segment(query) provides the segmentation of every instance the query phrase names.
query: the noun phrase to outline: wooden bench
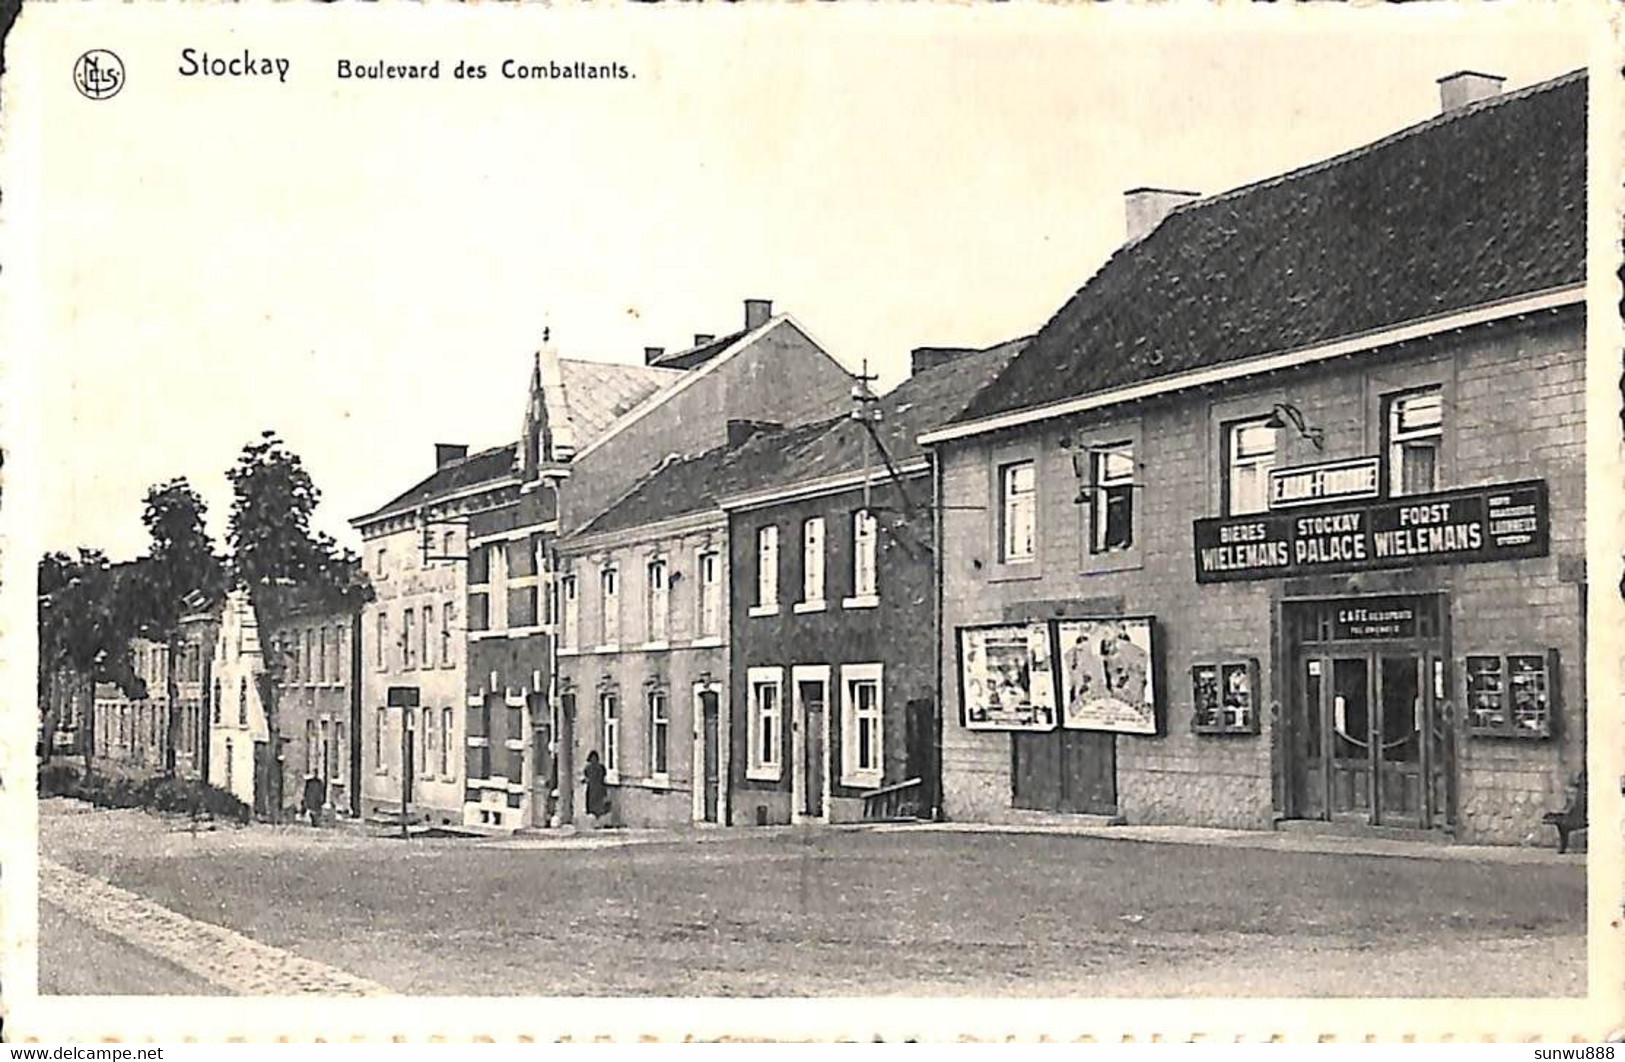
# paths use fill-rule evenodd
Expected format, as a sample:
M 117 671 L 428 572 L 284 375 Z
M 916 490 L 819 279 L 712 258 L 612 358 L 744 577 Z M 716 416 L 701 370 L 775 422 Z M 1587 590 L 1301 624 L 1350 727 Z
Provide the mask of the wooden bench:
M 1558 833 L 1559 853 L 1567 853 L 1571 834 L 1588 828 L 1586 775 L 1583 770 L 1578 775 L 1570 794 L 1568 804 L 1561 809 L 1545 813 L 1542 820 L 1544 824 L 1555 827 Z

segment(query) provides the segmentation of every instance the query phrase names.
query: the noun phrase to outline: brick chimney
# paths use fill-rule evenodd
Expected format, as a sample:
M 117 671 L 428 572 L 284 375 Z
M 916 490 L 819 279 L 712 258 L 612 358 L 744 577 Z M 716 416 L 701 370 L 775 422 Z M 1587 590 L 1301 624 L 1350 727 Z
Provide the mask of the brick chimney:
M 916 376 L 923 372 L 933 369 L 978 351 L 974 348 L 938 347 L 918 347 L 911 350 L 911 376 Z
M 1438 79 L 1440 94 L 1440 113 L 1445 114 L 1499 94 L 1505 78 L 1499 75 L 1463 70 Z
M 645 366 L 652 365 L 660 359 L 665 354 L 665 348 L 649 346 L 644 348 Z
M 766 324 L 772 316 L 772 301 L 764 299 L 747 299 L 744 304 L 745 308 L 745 330 L 750 331 L 756 329 Z
M 693 347 L 700 347 L 711 343 L 716 338 L 714 334 L 696 333 L 694 337 Z
M 729 448 L 738 448 L 758 434 L 781 430 L 783 425 L 777 422 L 743 419 L 728 419 L 727 424 L 727 444 Z
M 1153 231 L 1171 211 L 1182 204 L 1199 198 L 1199 193 L 1187 191 L 1146 187 L 1141 187 L 1124 191 L 1127 241 L 1134 241 Z
M 439 469 L 451 463 L 465 459 L 468 455 L 468 446 L 464 444 L 456 444 L 436 443 L 435 448 L 435 467 Z

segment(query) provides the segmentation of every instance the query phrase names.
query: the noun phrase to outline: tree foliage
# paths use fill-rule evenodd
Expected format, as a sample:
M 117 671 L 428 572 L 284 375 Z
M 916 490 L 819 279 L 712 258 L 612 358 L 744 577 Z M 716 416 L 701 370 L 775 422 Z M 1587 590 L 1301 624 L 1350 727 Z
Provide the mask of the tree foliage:
M 57 551 L 43 556 L 38 567 L 38 684 L 44 754 L 49 755 L 57 723 L 75 702 L 81 706 L 80 717 L 89 721 L 96 682 L 113 682 L 132 698 L 146 696 L 145 684 L 134 672 L 130 657 L 130 643 L 142 626 L 147 593 L 136 564 L 113 566 L 103 552 L 82 547 L 75 556 Z M 92 753 L 87 735 L 84 751 L 88 767 Z
M 192 594 L 215 595 L 223 589 L 224 568 L 205 529 L 206 504 L 184 477 L 151 487 L 144 500 L 143 519 L 151 542 L 144 574 L 150 592 L 148 624 L 164 640 L 172 638 Z

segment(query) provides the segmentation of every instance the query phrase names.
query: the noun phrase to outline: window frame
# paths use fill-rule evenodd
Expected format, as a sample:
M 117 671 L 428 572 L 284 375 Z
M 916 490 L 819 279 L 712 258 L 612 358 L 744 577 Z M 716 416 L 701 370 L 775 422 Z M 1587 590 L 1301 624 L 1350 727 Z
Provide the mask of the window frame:
M 852 557 L 852 596 L 842 601 L 846 608 L 871 607 L 879 602 L 878 562 L 879 522 L 870 509 L 861 508 L 851 513 Z
M 1038 551 L 1038 463 L 1035 457 L 1026 456 L 1012 460 L 999 462 L 995 467 L 995 479 L 998 501 L 996 528 L 996 556 L 1000 565 L 1022 565 L 1035 563 Z M 1030 527 L 1028 548 L 1024 554 L 1011 550 L 1015 503 L 1022 498 L 1027 499 Z M 1030 489 L 1017 493 L 1013 486 L 1015 473 L 1024 470 L 1031 472 L 1032 484 Z
M 646 701 L 649 723 L 649 777 L 657 781 L 668 781 L 670 774 L 670 750 L 671 714 L 669 693 L 663 688 L 655 687 L 647 690 Z
M 663 646 L 669 643 L 671 623 L 670 596 L 670 567 L 665 555 L 657 555 L 647 561 L 645 567 L 645 609 L 646 643 L 650 645 Z
M 1222 422 L 1221 428 L 1221 513 L 1226 516 L 1252 515 L 1269 512 L 1269 475 L 1279 464 L 1281 429 L 1268 427 L 1269 416 L 1255 416 Z M 1236 471 L 1242 468 L 1257 468 L 1262 466 L 1263 493 L 1258 508 L 1242 510 L 1236 508 Z M 1254 427 L 1264 428 L 1270 432 L 1272 444 L 1267 456 L 1260 454 L 1245 459 L 1238 455 L 1240 439 L 1244 430 Z
M 560 574 L 558 578 L 561 598 L 561 622 L 559 634 L 560 649 L 575 650 L 579 645 L 579 586 L 576 575 L 569 570 Z
M 618 690 L 610 688 L 600 690 L 598 695 L 599 715 L 600 754 L 606 773 L 606 782 L 617 782 L 619 778 L 620 707 Z
M 1404 389 L 1383 394 L 1380 403 L 1383 479 L 1387 497 L 1398 498 L 1433 493 L 1445 489 L 1444 464 L 1445 433 L 1448 411 L 1445 385 L 1439 382 Z M 1428 439 L 1433 440 L 1433 482 L 1426 489 L 1416 490 L 1405 489 L 1403 480 L 1404 472 L 1403 449 L 1406 445 Z M 1403 430 L 1399 424 L 1403 406 L 1409 400 L 1431 395 L 1437 399 L 1438 419 L 1436 423 L 1419 429 Z
M 618 648 L 621 632 L 620 597 L 621 580 L 618 565 L 613 562 L 602 565 L 599 570 L 600 589 L 599 646 L 605 648 Z
M 700 639 L 719 639 L 722 634 L 723 619 L 722 612 L 722 555 L 720 551 L 709 545 L 697 550 L 696 565 L 699 580 L 697 632 Z
M 1089 508 L 1089 553 L 1095 557 L 1107 557 L 1132 553 L 1138 547 L 1135 493 L 1138 469 L 1135 440 L 1129 439 L 1089 446 L 1091 504 Z M 1124 490 L 1127 503 L 1128 519 L 1128 538 L 1122 545 L 1108 546 L 1105 541 L 1109 526 L 1111 491 Z M 1109 461 L 1115 456 L 1120 456 L 1126 451 L 1129 468 L 1127 478 L 1114 477 L 1110 479 L 1106 476 Z
M 876 788 L 883 782 L 885 770 L 884 749 L 884 666 L 880 663 L 842 665 L 840 669 L 841 699 L 841 785 L 853 788 Z M 866 721 L 873 721 L 873 737 L 871 749 L 874 764 L 866 768 L 858 762 L 860 743 L 860 729 Z M 860 713 L 857 691 L 860 686 L 873 686 L 874 698 L 872 711 Z
M 778 612 L 781 588 L 779 584 L 779 530 L 776 523 L 768 523 L 757 527 L 755 536 L 756 560 L 755 592 L 756 601 L 749 611 L 752 616 L 772 615 Z
M 752 667 L 747 669 L 747 743 L 748 747 L 746 776 L 748 780 L 776 782 L 782 780 L 784 765 L 784 703 L 783 699 L 784 669 L 780 667 Z M 773 757 L 770 761 L 762 756 L 764 723 L 771 719 L 771 746 Z M 766 711 L 759 697 L 759 690 L 773 689 L 772 708 Z
M 803 611 L 815 611 L 825 606 L 827 594 L 827 580 L 825 518 L 819 515 L 806 518 L 802 523 L 802 579 L 801 598 L 797 606 Z

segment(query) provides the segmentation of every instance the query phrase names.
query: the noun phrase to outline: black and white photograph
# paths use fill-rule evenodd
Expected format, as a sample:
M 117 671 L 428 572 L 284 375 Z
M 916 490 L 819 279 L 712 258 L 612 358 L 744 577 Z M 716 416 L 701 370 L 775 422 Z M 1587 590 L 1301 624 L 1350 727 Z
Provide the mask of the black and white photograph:
M 1 376 L 3 661 L 8 712 L 2 770 L 5 1034 L 39 1041 L 608 1038 L 1603 1039 L 1625 1022 L 1620 862 L 1625 632 L 1620 316 L 1622 54 L 1607 3 L 1426 5 L 1002 4 L 25 5 L 7 34 L 0 97 L 6 337 Z

